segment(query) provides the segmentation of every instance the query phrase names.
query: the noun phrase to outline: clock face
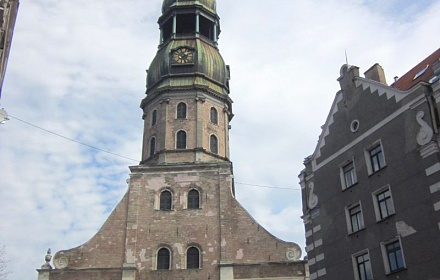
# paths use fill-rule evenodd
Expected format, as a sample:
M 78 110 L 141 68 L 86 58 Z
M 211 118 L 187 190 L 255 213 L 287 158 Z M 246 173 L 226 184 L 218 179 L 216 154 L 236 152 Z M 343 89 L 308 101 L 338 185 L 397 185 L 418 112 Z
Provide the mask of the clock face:
M 182 64 L 189 63 L 193 62 L 194 56 L 193 52 L 187 48 L 180 48 L 173 53 L 173 60 L 175 63 Z

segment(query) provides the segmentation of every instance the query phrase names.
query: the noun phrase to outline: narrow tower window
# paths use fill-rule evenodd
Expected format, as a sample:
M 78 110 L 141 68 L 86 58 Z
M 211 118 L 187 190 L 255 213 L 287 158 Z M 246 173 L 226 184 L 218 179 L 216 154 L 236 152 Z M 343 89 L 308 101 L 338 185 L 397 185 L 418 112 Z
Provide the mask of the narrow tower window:
M 157 123 L 157 110 L 155 110 L 152 112 L 151 121 L 151 126 L 155 126 Z
M 171 210 L 172 208 L 172 195 L 170 191 L 166 190 L 160 194 L 160 210 Z
M 170 251 L 166 248 L 162 248 L 158 251 L 157 256 L 157 269 L 160 270 L 169 270 L 170 268 Z
M 188 201 L 187 205 L 188 209 L 199 209 L 200 203 L 200 196 L 198 191 L 194 189 L 193 189 L 188 192 Z
M 200 252 L 198 248 L 194 247 L 190 247 L 187 251 L 187 269 L 196 269 L 200 268 Z
M 217 108 L 211 107 L 210 113 L 210 117 L 211 123 L 216 124 L 217 126 L 218 122 L 218 113 L 216 109 Z
M 214 23 L 206 18 L 202 16 L 200 16 L 200 32 L 203 36 L 208 38 L 212 40 L 214 40 Z
M 210 151 L 215 154 L 218 154 L 218 140 L 216 136 L 215 135 L 211 135 L 210 138 Z
M 184 131 L 178 131 L 176 137 L 176 148 L 179 149 L 186 149 L 186 137 L 187 139 L 186 132 Z
M 187 116 L 187 105 L 184 103 L 182 102 L 177 105 L 177 118 L 180 119 L 185 119 Z
M 156 137 L 152 137 L 150 140 L 150 156 L 153 156 L 156 152 Z

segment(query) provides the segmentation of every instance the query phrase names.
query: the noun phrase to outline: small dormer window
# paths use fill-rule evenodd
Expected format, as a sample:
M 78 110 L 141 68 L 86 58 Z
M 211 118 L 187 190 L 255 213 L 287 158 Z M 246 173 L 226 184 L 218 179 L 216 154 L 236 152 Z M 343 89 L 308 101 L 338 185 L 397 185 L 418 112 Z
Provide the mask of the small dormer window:
M 420 71 L 414 76 L 413 80 L 415 80 L 422 76 L 422 75 L 426 73 L 426 72 L 429 67 L 429 66 L 428 64 L 425 68 Z

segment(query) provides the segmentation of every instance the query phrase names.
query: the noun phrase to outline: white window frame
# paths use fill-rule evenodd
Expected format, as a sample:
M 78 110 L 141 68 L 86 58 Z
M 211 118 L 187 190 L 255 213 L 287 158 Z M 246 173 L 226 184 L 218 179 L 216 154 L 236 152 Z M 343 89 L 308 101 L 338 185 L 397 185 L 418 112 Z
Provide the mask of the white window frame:
M 406 269 L 406 264 L 402 242 L 400 236 L 398 236 L 385 242 L 381 242 L 380 244 L 386 275 L 387 275 L 401 271 Z M 391 267 L 388 256 L 387 245 L 388 245 L 395 242 L 399 242 L 401 254 L 402 255 L 403 267 L 394 271 L 391 271 Z
M 370 280 L 374 279 L 372 266 L 370 254 L 368 249 L 366 249 L 352 255 L 352 262 L 354 274 L 354 279 L 357 280 L 361 280 L 361 278 L 359 276 L 358 257 L 362 256 L 367 254 L 369 259 L 369 266 L 371 273 L 371 278 L 366 280 Z
M 385 157 L 384 148 L 380 139 L 373 144 L 368 147 L 364 150 L 364 154 L 365 156 L 368 173 L 370 175 L 371 175 L 381 170 L 386 167 L 386 161 Z M 377 147 L 381 147 L 381 151 L 383 162 L 383 166 L 376 170 L 374 170 L 374 167 L 372 161 L 371 155 L 371 151 L 377 148 Z
M 340 175 L 342 190 L 344 190 L 353 186 L 357 184 L 357 179 L 356 168 L 355 164 L 354 159 L 351 159 L 346 161 L 339 166 L 340 170 Z M 351 185 L 347 185 L 347 182 L 345 174 L 346 174 L 345 169 L 349 164 L 352 164 L 353 165 L 353 169 L 351 169 L 352 173 L 351 173 L 353 178 L 353 182 Z
M 362 206 L 360 201 L 357 202 L 350 205 L 345 208 L 346 215 L 347 229 L 349 234 L 352 234 L 360 231 L 364 229 L 365 227 L 365 222 L 364 220 Z M 361 208 L 360 209 L 360 225 L 359 229 L 355 230 L 353 229 L 353 225 L 351 217 L 352 217 L 350 209 L 351 210 L 357 207 Z
M 394 200 L 393 198 L 391 189 L 389 185 L 387 185 L 372 193 L 373 201 L 373 203 L 375 211 L 376 221 L 378 222 L 386 219 L 392 216 L 396 213 L 395 209 Z M 379 198 L 378 196 L 388 190 L 390 194 L 390 198 L 392 206 L 392 211 L 390 211 L 386 217 L 382 217 L 381 212 L 381 206 L 379 202 Z

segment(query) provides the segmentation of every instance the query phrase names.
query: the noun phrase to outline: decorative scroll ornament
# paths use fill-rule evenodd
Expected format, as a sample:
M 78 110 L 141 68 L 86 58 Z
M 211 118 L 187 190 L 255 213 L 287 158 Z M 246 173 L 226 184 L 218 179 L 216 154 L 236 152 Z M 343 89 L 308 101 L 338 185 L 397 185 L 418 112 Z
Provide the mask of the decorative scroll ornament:
M 423 120 L 424 115 L 424 111 L 419 111 L 416 116 L 417 121 L 420 125 L 421 127 L 417 135 L 416 139 L 418 144 L 421 146 L 428 144 L 432 139 L 433 135 L 433 131 L 431 127 Z
M 310 182 L 308 186 L 309 190 L 308 201 L 308 206 L 310 209 L 314 209 L 318 204 L 318 197 L 315 193 L 314 195 L 314 183 L 312 182 Z
M 68 265 L 68 259 L 66 257 L 62 256 L 63 257 L 60 257 L 56 259 L 55 258 L 53 262 L 55 267 L 55 268 L 59 269 L 63 269 L 67 267 Z
M 289 248 L 286 253 L 286 258 L 291 261 L 298 261 L 301 256 L 301 251 L 297 248 Z

